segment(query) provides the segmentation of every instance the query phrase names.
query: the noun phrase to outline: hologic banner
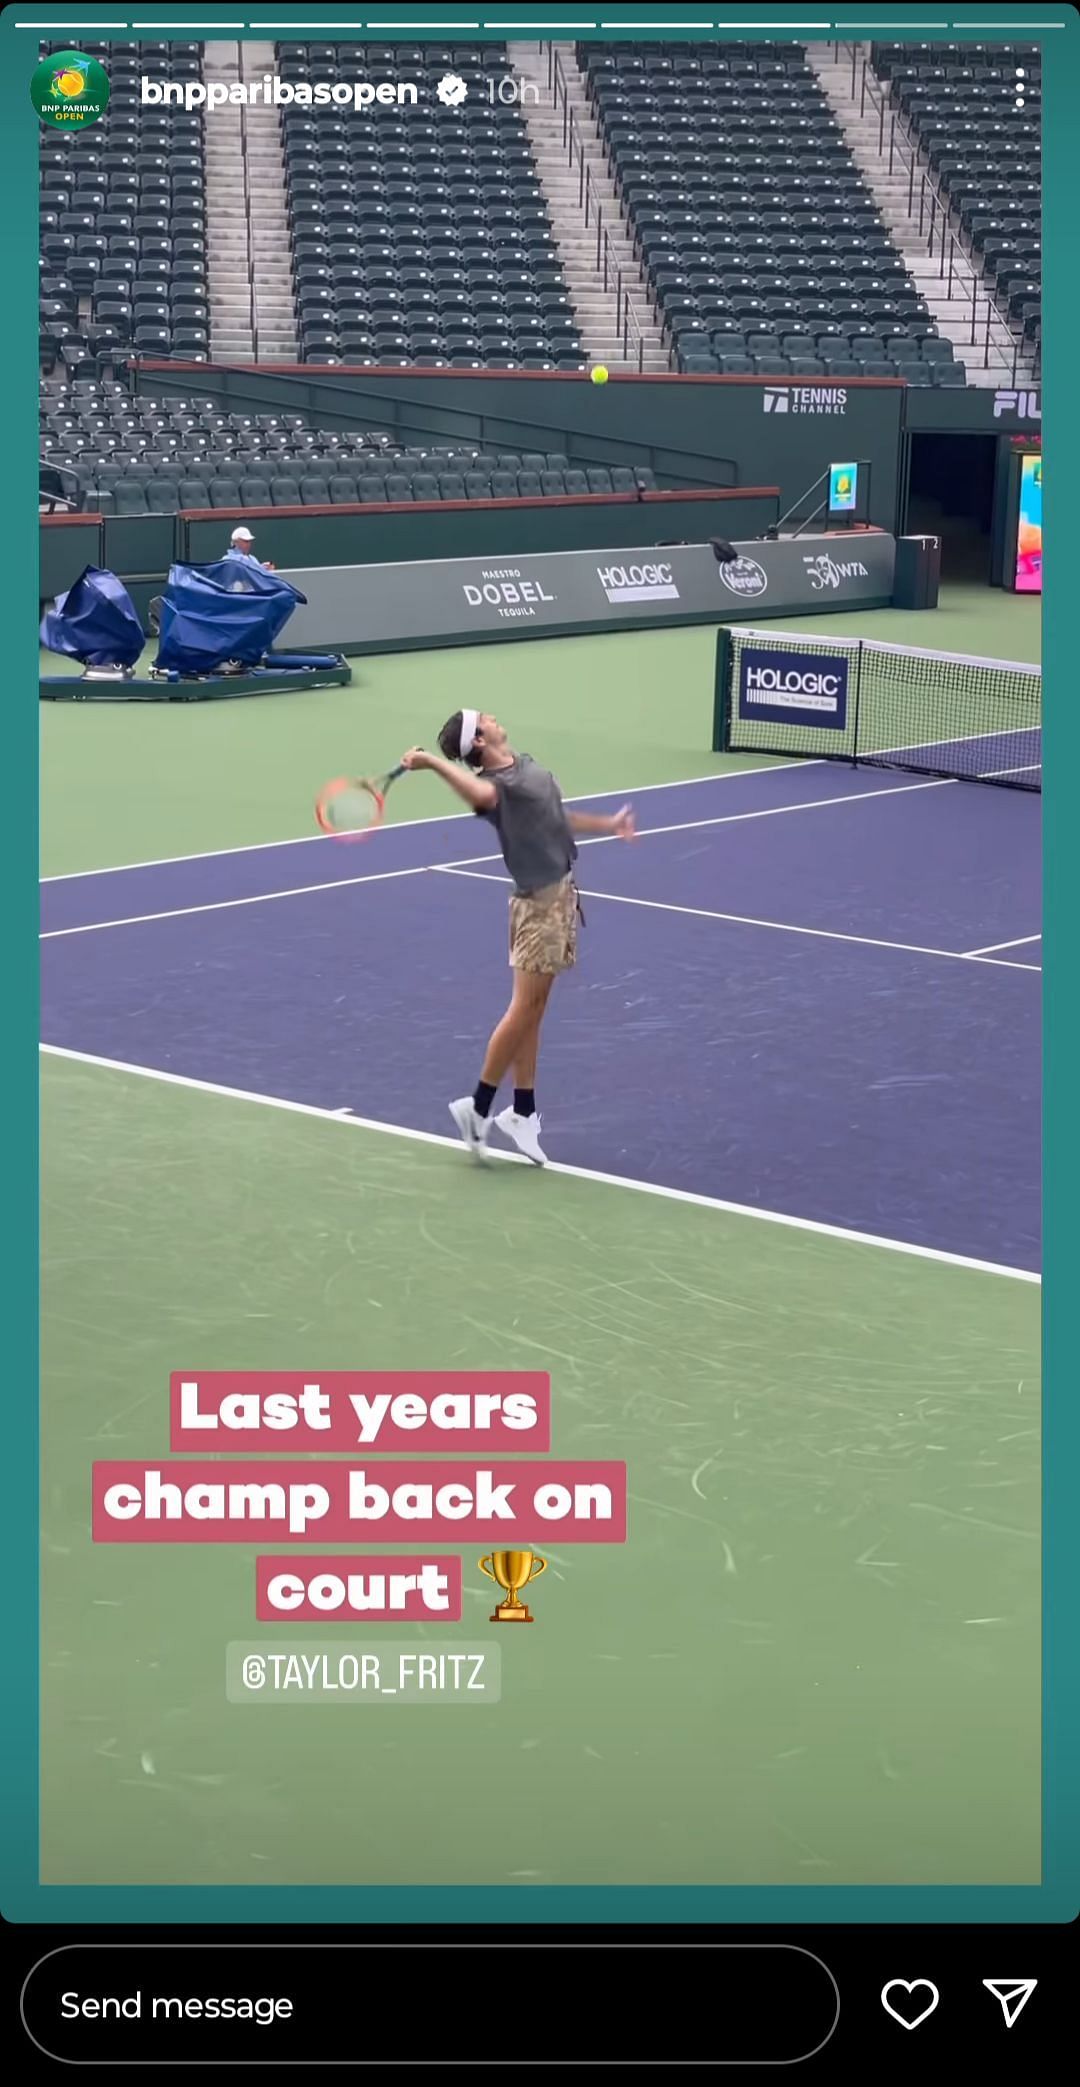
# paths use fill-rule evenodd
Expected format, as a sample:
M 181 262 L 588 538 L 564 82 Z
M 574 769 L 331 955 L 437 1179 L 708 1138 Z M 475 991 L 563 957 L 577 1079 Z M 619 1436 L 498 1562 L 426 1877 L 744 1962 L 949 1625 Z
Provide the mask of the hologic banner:
M 787 725 L 804 725 L 841 731 L 846 728 L 849 662 L 845 657 L 817 658 L 791 648 L 744 646 L 739 653 L 737 696 L 739 720 L 746 722 L 765 721 Z
M 893 591 L 895 540 L 890 534 L 848 534 L 741 543 L 736 563 L 719 566 L 709 544 L 540 553 L 500 560 L 475 558 L 345 567 L 317 567 L 283 573 L 308 599 L 293 612 L 288 631 L 290 648 L 357 653 L 619 628 L 744 620 L 750 604 L 754 618 L 890 605 Z

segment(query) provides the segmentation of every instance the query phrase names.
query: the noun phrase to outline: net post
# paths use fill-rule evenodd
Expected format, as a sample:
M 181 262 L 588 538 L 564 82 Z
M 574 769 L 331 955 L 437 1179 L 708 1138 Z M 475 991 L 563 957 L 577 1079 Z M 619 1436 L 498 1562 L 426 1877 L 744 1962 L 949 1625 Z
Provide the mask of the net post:
M 712 752 L 727 752 L 730 735 L 730 668 L 732 649 L 729 633 L 726 627 L 721 626 L 717 633 L 714 692 L 712 743 Z
M 861 683 L 861 673 L 864 654 L 864 642 L 861 638 L 856 641 L 857 647 L 855 662 L 854 717 L 852 741 L 852 768 L 858 768 L 860 747 L 859 738 Z

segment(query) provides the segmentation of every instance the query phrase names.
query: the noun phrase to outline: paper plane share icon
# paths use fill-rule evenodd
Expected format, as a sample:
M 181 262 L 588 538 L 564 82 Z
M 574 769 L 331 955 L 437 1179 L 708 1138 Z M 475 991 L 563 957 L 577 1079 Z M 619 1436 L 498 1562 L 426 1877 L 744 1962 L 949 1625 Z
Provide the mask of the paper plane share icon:
M 982 1984 L 999 2000 L 1007 2029 L 1013 2026 L 1036 1988 L 1038 1981 L 1034 1979 L 983 1979 Z

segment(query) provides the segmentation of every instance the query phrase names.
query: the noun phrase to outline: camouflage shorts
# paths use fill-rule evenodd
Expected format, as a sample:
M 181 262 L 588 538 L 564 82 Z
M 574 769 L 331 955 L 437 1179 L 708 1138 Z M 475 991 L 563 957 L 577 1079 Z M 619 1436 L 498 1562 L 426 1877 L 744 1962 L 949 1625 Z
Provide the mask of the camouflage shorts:
M 559 883 L 527 895 L 515 894 L 510 900 L 510 965 L 523 972 L 552 976 L 571 968 L 576 962 L 579 903 L 573 880 L 569 876 Z

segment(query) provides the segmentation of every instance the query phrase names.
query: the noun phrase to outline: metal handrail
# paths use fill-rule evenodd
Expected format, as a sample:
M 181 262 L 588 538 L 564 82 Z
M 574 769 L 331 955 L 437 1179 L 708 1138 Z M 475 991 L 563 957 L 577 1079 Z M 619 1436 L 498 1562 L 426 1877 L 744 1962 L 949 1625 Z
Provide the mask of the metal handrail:
M 249 258 L 254 255 L 252 190 L 248 149 L 248 111 L 246 102 L 241 104 L 240 117 L 240 144 L 243 174 L 246 240 Z M 254 361 L 259 361 L 259 350 L 254 269 L 248 268 L 248 319 Z M 237 75 L 242 82 L 246 77 L 244 44 L 242 40 L 237 45 Z
M 577 124 L 558 52 L 553 43 L 549 47 L 549 82 L 556 111 L 561 107 L 563 118 L 563 142 L 567 155 L 567 164 L 578 171 L 578 200 L 586 229 L 596 223 L 596 267 L 606 293 L 615 290 L 616 327 L 625 359 L 636 364 L 639 375 L 644 371 L 645 339 L 631 301 L 629 284 L 624 281 L 624 272 L 611 240 L 602 199 L 595 185 L 585 151 L 585 141 Z
M 603 202 L 594 185 L 590 168 L 581 158 L 584 169 L 584 213 L 586 227 L 595 218 L 597 233 L 597 268 L 606 291 L 614 287 L 616 300 L 616 324 L 626 361 L 635 360 L 639 375 L 643 372 L 645 340 L 630 298 L 629 287 L 624 281 L 623 268 L 616 255 L 605 219 Z
M 950 223 L 951 212 L 947 197 L 918 164 L 918 143 L 885 95 L 858 43 L 833 42 L 837 62 L 845 49 L 851 53 L 851 100 L 858 100 L 860 116 L 865 116 L 867 101 L 878 116 L 878 151 L 884 157 L 886 140 L 885 126 L 888 113 L 888 173 L 893 174 L 897 160 L 908 175 L 908 215 L 914 218 L 918 204 L 918 230 L 926 236 L 929 259 L 937 258 L 939 279 L 946 282 L 948 295 L 970 295 L 971 315 L 970 346 L 978 347 L 981 327 L 984 369 L 990 367 L 990 345 L 1011 360 L 1011 381 L 1015 385 L 1023 345 L 999 310 L 992 295 L 980 285 L 974 251 L 955 236 Z M 957 261 L 965 262 L 965 274 L 958 269 Z

